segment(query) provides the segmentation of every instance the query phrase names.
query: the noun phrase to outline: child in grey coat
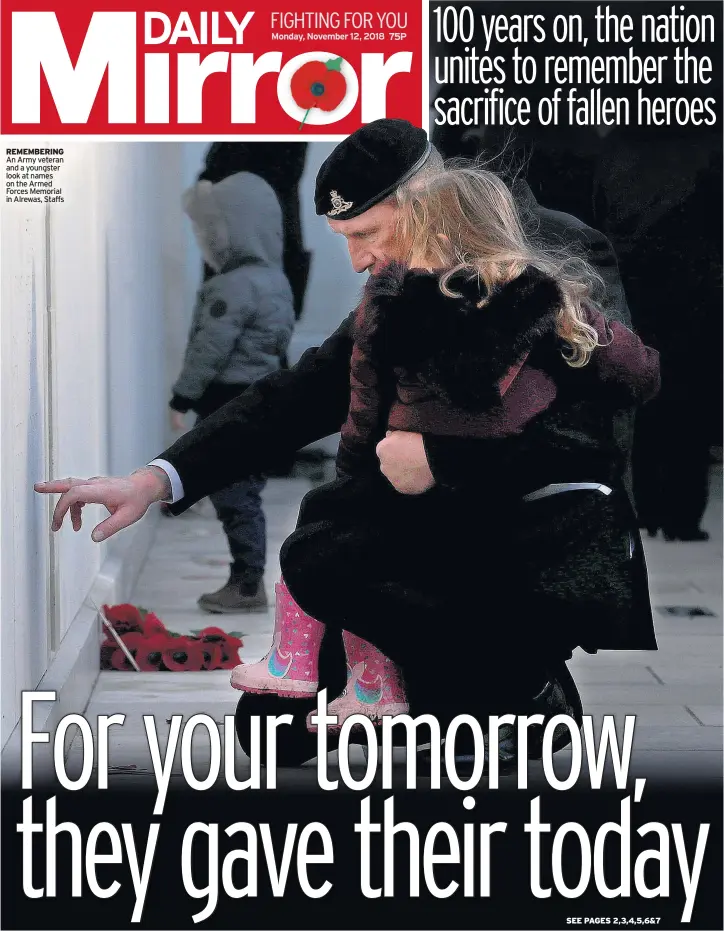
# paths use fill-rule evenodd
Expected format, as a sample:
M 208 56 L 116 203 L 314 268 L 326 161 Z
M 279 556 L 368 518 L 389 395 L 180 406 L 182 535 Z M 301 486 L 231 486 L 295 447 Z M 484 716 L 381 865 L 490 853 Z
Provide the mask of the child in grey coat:
M 216 184 L 201 180 L 184 195 L 184 208 L 190 218 L 204 259 L 217 272 L 199 288 L 182 370 L 173 387 L 171 409 L 182 414 L 193 409 L 200 419 L 208 417 L 259 379 L 278 370 L 292 335 L 294 316 L 292 292 L 283 271 L 283 233 L 281 208 L 271 187 L 256 175 L 241 171 Z M 200 608 L 213 613 L 265 610 L 267 603 L 263 582 L 266 551 L 266 530 L 260 495 L 266 480 L 261 476 L 250 477 L 210 496 L 227 537 L 232 558 L 230 580 L 217 592 L 200 596 Z

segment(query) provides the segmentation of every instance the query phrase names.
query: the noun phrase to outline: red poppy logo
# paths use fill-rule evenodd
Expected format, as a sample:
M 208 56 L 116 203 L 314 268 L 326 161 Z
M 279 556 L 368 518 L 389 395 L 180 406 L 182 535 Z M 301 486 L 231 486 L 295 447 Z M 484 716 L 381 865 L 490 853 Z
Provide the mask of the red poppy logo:
M 347 92 L 347 81 L 341 72 L 342 58 L 338 57 L 323 62 L 313 61 L 301 65 L 291 78 L 290 87 L 292 97 L 297 106 L 307 111 L 298 129 L 301 129 L 309 114 L 315 107 L 328 112 L 336 109 L 343 101 Z

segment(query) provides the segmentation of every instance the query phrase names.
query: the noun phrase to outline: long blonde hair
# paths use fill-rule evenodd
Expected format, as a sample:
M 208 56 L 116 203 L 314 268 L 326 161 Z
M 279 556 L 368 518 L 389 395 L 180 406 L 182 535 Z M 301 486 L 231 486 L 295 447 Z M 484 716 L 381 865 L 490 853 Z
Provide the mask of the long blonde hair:
M 462 271 L 478 277 L 488 294 L 519 276 L 526 267 L 532 266 L 554 279 L 559 285 L 563 299 L 557 314 L 556 329 L 565 346 L 562 354 L 571 367 L 584 367 L 598 343 L 597 331 L 586 322 L 585 305 L 594 303 L 593 294 L 602 287 L 602 281 L 582 256 L 572 253 L 570 249 L 552 249 L 534 241 L 525 231 L 513 197 L 504 183 L 492 172 L 476 167 L 447 166 L 441 170 L 414 177 L 395 192 L 394 198 L 398 211 L 398 234 L 407 254 L 407 262 L 414 267 L 445 268 L 440 284 L 442 292 L 450 297 L 456 294 L 448 288 L 451 277 Z

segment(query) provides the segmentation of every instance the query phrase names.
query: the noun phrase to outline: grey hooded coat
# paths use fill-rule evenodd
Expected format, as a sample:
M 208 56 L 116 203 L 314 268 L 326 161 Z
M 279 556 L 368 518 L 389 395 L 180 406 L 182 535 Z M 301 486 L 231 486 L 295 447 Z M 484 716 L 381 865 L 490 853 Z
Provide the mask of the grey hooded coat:
M 241 171 L 216 184 L 200 181 L 185 195 L 184 204 L 205 258 L 219 272 L 203 284 L 197 295 L 182 371 L 173 387 L 174 399 L 172 406 L 178 409 L 193 407 L 212 383 L 246 386 L 278 370 L 292 334 L 294 319 L 292 294 L 283 270 L 283 237 L 281 209 L 272 188 L 256 175 Z

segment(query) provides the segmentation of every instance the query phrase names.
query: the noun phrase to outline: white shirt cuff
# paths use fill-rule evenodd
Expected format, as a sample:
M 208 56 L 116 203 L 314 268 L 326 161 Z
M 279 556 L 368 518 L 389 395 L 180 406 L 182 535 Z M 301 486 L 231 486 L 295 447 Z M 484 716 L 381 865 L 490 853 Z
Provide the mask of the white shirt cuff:
M 170 499 L 165 499 L 167 503 L 176 503 L 184 497 L 184 490 L 182 482 L 178 473 L 174 466 L 166 460 L 160 459 L 155 459 L 147 465 L 158 467 L 166 473 L 169 479 L 171 486 L 172 494 Z

